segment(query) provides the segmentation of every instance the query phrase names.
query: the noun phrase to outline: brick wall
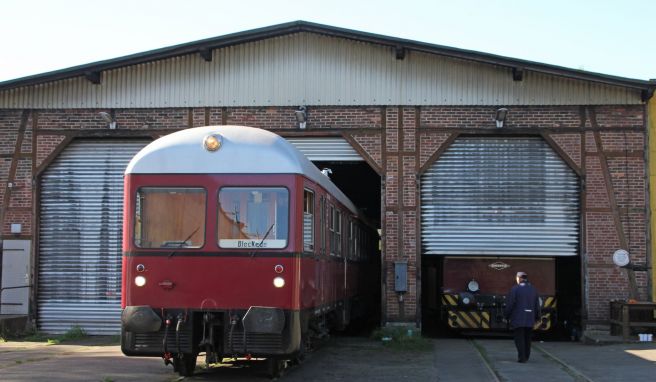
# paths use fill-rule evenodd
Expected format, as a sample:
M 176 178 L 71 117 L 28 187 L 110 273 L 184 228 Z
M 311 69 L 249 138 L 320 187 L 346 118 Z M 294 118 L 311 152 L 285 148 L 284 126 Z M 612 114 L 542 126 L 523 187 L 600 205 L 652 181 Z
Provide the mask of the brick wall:
M 577 167 L 585 182 L 583 213 L 585 231 L 583 258 L 587 266 L 585 296 L 589 320 L 596 321 L 606 320 L 608 299 L 627 297 L 626 273 L 611 266 L 610 255 L 625 241 L 635 262 L 646 261 L 646 195 L 644 110 L 642 106 L 605 106 L 589 107 L 569 106 L 511 107 L 504 131 L 540 133 L 546 136 L 555 149 Z M 494 121 L 495 107 L 309 107 L 307 131 L 335 129 L 344 131 L 384 173 L 382 193 L 384 292 L 385 320 L 390 321 L 417 321 L 417 278 L 421 263 L 418 227 L 421 212 L 417 203 L 417 173 L 458 134 L 463 132 L 498 133 Z M 154 135 L 163 135 L 171 131 L 202 125 L 238 124 L 277 129 L 297 129 L 293 107 L 217 108 L 123 109 L 113 111 L 118 124 L 118 130 L 109 131 L 94 109 L 42 110 L 30 114 L 22 135 L 20 154 L 15 156 L 22 110 L 0 110 L 0 198 L 2 202 L 2 235 L 9 238 L 9 223 L 23 223 L 23 237 L 30 239 L 32 234 L 33 209 L 32 180 L 35 171 L 43 167 L 74 137 L 100 133 L 104 136 L 122 136 L 128 132 L 152 131 Z M 393 261 L 406 260 L 409 265 L 409 289 L 401 303 L 393 288 Z M 646 298 L 647 278 L 640 274 L 638 280 L 641 296 Z M 7 186 L 10 177 L 15 186 L 10 190 Z

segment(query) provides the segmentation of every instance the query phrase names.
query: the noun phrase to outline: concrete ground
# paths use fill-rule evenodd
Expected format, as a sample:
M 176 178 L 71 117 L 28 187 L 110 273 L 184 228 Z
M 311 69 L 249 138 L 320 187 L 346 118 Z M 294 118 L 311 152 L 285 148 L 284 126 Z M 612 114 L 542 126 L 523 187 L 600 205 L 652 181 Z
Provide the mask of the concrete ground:
M 428 351 L 395 351 L 376 341 L 360 337 L 337 337 L 330 340 L 309 355 L 303 364 L 289 368 L 279 381 L 299 382 L 314 381 L 524 381 L 540 382 L 571 381 L 650 381 L 656 374 L 656 343 L 615 344 L 598 346 L 569 342 L 535 342 L 531 358 L 527 364 L 517 363 L 514 345 L 510 339 L 457 339 L 449 338 L 431 339 L 432 349 Z M 161 359 L 125 357 L 111 338 L 87 338 L 79 343 L 53 345 L 31 342 L 0 342 L 0 381 L 95 381 L 106 382 L 117 381 L 267 381 L 264 363 L 253 361 L 243 364 L 238 363 L 209 368 L 202 367 L 203 359 L 199 358 L 197 374 L 189 378 L 180 378 L 173 371 L 171 366 L 165 367 Z

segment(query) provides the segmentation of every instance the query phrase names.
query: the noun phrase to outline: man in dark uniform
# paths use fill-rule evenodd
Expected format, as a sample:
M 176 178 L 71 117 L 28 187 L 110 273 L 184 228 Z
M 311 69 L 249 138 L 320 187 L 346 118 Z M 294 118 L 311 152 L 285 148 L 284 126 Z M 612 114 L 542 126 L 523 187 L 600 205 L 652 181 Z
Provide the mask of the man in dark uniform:
M 535 287 L 529 283 L 527 274 L 523 272 L 518 272 L 516 276 L 517 285 L 513 286 L 506 300 L 505 316 L 514 332 L 514 340 L 518 353 L 518 362 L 523 363 L 527 362 L 530 356 L 531 344 L 531 339 L 534 323 L 540 318 L 540 306 L 538 293 Z

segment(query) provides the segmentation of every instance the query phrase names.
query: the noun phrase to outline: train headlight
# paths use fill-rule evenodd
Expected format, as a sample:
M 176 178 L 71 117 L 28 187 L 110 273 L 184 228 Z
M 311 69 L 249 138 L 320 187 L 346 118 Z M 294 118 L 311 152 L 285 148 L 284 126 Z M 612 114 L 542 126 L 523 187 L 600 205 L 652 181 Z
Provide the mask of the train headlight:
M 467 292 L 462 292 L 460 293 L 459 294 L 458 305 L 461 307 L 471 307 L 475 305 L 476 304 L 476 300 L 475 296 L 471 293 Z
M 480 288 L 478 282 L 473 279 L 467 284 L 467 288 L 470 292 L 475 293 L 473 292 L 478 292 Z
M 136 276 L 134 281 L 136 286 L 141 287 L 143 287 L 146 283 L 146 279 L 145 277 L 140 275 L 141 276 Z
M 280 288 L 284 287 L 285 283 L 285 282 L 284 278 L 280 277 L 277 277 L 273 279 L 273 283 L 275 287 Z
M 205 149 L 212 152 L 216 151 L 220 148 L 222 143 L 220 137 L 221 136 L 212 135 L 208 135 L 204 140 L 204 145 Z
M 281 265 L 279 264 L 274 267 L 274 271 L 279 274 L 283 272 L 284 271 L 284 267 Z

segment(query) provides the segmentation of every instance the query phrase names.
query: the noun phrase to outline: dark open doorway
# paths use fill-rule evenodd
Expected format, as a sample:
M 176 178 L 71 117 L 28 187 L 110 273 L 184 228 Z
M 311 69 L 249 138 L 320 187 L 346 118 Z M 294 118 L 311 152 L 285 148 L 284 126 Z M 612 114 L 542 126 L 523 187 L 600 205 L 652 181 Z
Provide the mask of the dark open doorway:
M 333 161 L 314 161 L 313 163 L 320 169 L 329 168 L 332 172 L 329 177 L 335 184 L 363 213 L 377 228 L 380 228 L 381 204 L 381 178 L 366 162 L 362 161 L 339 162 Z

